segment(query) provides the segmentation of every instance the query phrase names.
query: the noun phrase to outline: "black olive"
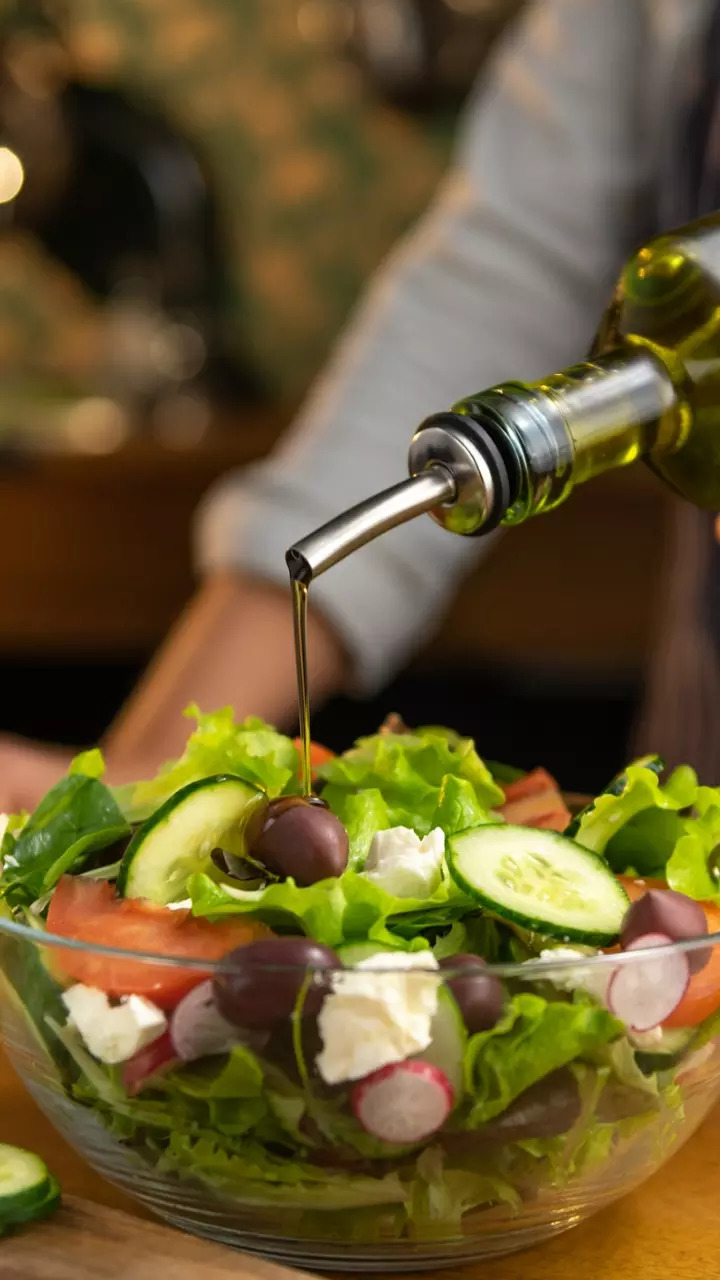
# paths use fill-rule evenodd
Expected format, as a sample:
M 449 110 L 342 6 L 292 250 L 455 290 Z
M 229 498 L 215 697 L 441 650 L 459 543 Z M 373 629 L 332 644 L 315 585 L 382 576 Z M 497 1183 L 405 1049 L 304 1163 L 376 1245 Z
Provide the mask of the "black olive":
M 623 921 L 621 933 L 621 944 L 625 948 L 642 936 L 654 933 L 664 934 L 675 942 L 705 936 L 708 931 L 707 920 L 702 905 L 683 894 L 670 890 L 648 889 L 628 910 Z M 707 964 L 711 954 L 710 947 L 686 952 L 689 966 L 692 972 L 697 972 Z
M 321 880 L 339 876 L 347 867 L 349 845 L 347 833 L 342 823 L 318 797 L 285 797 L 270 804 L 265 812 L 263 824 L 251 840 L 248 850 L 250 857 L 276 875 L 293 878 L 299 886 L 309 886 Z
M 327 981 L 316 972 L 342 968 L 341 963 L 333 951 L 307 938 L 268 938 L 237 949 L 225 958 L 223 968 L 214 979 L 215 996 L 218 1007 L 225 1018 L 243 1028 L 269 1030 L 292 1016 L 303 988 L 308 983 L 302 1009 L 303 1016 L 316 1015 L 327 992 Z
M 457 1003 L 468 1031 L 472 1034 L 493 1028 L 501 1017 L 505 999 L 502 985 L 498 978 L 486 969 L 485 961 L 480 957 L 468 954 L 459 954 L 441 961 L 441 968 L 460 971 L 466 969 L 468 973 L 460 972 L 455 976 L 446 979 L 446 984 Z

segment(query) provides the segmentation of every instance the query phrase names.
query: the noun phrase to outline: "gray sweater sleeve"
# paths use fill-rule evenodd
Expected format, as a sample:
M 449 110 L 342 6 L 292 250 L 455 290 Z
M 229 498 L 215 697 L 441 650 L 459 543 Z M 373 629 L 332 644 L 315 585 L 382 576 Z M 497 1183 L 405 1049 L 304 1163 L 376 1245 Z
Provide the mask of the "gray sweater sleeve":
M 218 484 L 205 501 L 198 515 L 199 562 L 203 570 L 232 567 L 285 584 L 284 551 L 296 539 L 355 502 L 405 477 L 407 446 L 415 425 L 428 413 L 448 407 L 460 397 L 507 378 L 534 379 L 582 358 L 625 254 L 644 231 L 650 147 L 645 136 L 642 79 L 647 37 L 642 0 L 538 0 L 509 34 L 469 106 L 454 163 L 430 211 L 380 271 L 299 420 L 270 459 Z M 387 679 L 438 619 L 457 580 L 488 546 L 485 540 L 454 537 L 423 518 L 376 541 L 316 581 L 313 598 L 339 630 L 354 660 L 359 688 L 370 689 Z

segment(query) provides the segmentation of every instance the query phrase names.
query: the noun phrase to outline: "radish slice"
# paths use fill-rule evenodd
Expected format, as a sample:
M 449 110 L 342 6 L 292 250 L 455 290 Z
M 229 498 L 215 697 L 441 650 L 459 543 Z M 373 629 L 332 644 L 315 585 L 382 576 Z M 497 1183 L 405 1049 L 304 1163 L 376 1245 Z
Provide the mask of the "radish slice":
M 690 967 L 686 954 L 671 951 L 656 957 L 648 957 L 618 967 L 611 977 L 607 994 L 607 1001 L 610 1011 L 634 1031 L 648 1031 L 659 1025 L 672 1014 L 684 997 L 690 981 Z M 626 947 L 625 952 L 672 945 L 672 939 L 665 934 L 649 933 L 635 939 Z
M 180 1002 L 172 1015 L 170 1023 L 170 1035 L 177 1057 L 186 1063 L 208 1056 L 228 1053 L 235 1045 L 244 1044 L 259 1051 L 268 1039 L 267 1033 L 244 1032 L 225 1018 L 218 1008 L 215 998 L 213 980 L 207 980 L 194 988 Z
M 122 1072 L 123 1084 L 128 1095 L 133 1096 L 140 1092 L 154 1078 L 179 1065 L 179 1060 L 171 1040 L 170 1034 L 167 1030 L 162 1036 L 140 1050 L 123 1065 Z
M 443 1124 L 451 1112 L 454 1104 L 454 1089 L 444 1072 L 427 1062 L 416 1060 L 410 1060 L 399 1063 L 387 1065 L 358 1082 L 351 1093 L 351 1103 L 354 1114 L 366 1132 L 386 1142 L 400 1144 L 419 1142 L 435 1133 Z

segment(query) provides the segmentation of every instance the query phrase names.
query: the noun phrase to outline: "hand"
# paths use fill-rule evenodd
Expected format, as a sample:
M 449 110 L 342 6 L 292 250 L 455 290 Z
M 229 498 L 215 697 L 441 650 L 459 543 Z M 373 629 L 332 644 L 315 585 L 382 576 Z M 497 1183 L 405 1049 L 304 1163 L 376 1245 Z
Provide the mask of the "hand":
M 66 771 L 74 753 L 69 749 L 33 743 L 8 735 L 0 735 L 0 811 L 14 813 L 33 810 L 39 801 Z

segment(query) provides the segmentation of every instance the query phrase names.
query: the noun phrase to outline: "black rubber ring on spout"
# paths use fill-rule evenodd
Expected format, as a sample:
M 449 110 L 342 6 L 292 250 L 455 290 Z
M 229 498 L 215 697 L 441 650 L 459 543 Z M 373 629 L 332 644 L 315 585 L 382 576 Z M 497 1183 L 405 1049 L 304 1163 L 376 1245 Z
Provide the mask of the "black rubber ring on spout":
M 493 486 L 493 505 L 484 524 L 474 532 L 465 536 L 480 537 L 492 532 L 500 525 L 508 510 L 518 497 L 519 489 L 519 478 L 511 451 L 506 455 L 498 446 L 486 427 L 469 414 L 448 411 L 435 414 L 425 420 L 417 431 L 422 432 L 425 428 L 451 426 L 460 434 L 467 436 L 473 446 L 481 453 L 491 475 Z M 436 463 L 445 465 L 443 459 L 438 458 Z

